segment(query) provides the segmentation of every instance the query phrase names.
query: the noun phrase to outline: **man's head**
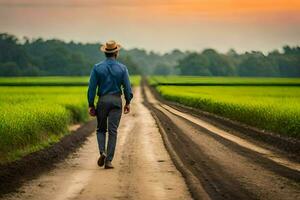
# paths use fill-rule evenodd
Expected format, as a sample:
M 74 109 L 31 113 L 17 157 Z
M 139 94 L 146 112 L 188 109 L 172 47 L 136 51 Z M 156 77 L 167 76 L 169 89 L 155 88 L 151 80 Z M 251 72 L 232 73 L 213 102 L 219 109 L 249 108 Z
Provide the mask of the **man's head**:
M 106 57 L 109 58 L 116 58 L 118 55 L 119 50 L 121 49 L 121 45 L 117 44 L 114 40 L 109 40 L 111 41 L 106 42 L 106 44 L 102 45 L 100 49 L 103 53 L 104 52 Z
M 118 54 L 118 52 L 110 53 L 104 52 L 107 59 L 108 58 L 117 58 Z

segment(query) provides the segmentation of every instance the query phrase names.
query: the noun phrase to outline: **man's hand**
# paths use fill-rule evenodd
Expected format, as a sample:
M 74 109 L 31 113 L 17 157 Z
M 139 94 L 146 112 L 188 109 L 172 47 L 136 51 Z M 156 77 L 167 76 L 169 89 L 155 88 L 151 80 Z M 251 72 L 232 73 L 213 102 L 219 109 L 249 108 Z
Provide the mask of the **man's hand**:
M 89 107 L 89 112 L 90 116 L 95 117 L 96 116 L 96 112 L 95 107 Z
M 126 114 L 130 113 L 130 104 L 126 104 L 124 107 L 124 114 Z

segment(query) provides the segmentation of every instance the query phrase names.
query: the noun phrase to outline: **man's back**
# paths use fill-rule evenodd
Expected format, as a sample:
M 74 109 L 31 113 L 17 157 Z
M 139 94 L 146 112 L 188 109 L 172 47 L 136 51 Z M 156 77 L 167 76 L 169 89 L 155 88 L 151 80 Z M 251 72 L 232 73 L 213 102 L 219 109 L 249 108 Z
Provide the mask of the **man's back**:
M 121 86 L 123 85 L 126 102 L 129 102 L 132 97 L 132 93 L 130 85 L 129 76 L 128 72 L 127 67 L 119 62 L 112 58 L 107 58 L 107 59 L 95 65 L 92 71 L 90 79 L 89 86 L 88 97 L 90 106 L 93 106 L 93 102 L 95 95 L 97 85 L 98 87 L 98 96 L 103 96 L 109 94 L 116 94 L 121 95 L 122 91 Z
M 95 65 L 95 70 L 99 77 L 99 84 L 98 82 L 99 89 L 98 93 L 99 95 L 112 94 L 120 94 L 122 93 L 121 88 L 123 77 L 125 73 L 126 67 L 122 64 L 118 62 L 114 59 L 106 59 L 106 60 L 100 63 Z

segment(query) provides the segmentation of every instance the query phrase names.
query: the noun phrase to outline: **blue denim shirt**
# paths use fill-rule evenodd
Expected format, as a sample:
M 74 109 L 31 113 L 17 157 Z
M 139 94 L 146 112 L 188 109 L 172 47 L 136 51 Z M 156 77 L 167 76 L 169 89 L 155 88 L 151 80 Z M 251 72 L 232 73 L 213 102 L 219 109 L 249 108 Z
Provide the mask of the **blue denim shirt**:
M 115 58 L 107 58 L 107 59 L 95 65 L 92 70 L 90 77 L 88 92 L 88 102 L 90 107 L 94 107 L 94 102 L 97 86 L 98 88 L 97 96 L 102 96 L 108 94 L 122 94 L 121 86 L 123 86 L 124 95 L 125 95 L 126 104 L 129 104 L 133 96 L 127 67 L 114 59 Z

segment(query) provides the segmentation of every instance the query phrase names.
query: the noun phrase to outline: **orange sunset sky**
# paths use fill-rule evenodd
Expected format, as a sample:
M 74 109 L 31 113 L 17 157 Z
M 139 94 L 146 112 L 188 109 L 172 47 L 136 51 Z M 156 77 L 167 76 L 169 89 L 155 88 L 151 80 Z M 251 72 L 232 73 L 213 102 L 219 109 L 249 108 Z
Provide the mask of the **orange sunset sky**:
M 280 48 L 285 44 L 294 45 L 300 45 L 300 0 L 159 0 L 57 0 L 0 0 L 0 31 L 14 34 L 20 37 L 25 36 L 31 37 L 58 38 L 68 41 L 72 40 L 84 42 L 102 42 L 108 39 L 114 39 L 120 42 L 126 48 L 138 47 L 159 52 L 165 52 L 177 48 L 184 50 L 201 50 L 208 47 L 214 48 L 225 53 L 228 49 L 233 48 L 240 52 L 251 50 L 261 50 L 265 52 Z

